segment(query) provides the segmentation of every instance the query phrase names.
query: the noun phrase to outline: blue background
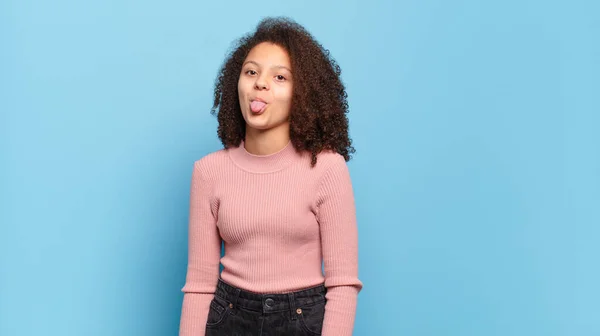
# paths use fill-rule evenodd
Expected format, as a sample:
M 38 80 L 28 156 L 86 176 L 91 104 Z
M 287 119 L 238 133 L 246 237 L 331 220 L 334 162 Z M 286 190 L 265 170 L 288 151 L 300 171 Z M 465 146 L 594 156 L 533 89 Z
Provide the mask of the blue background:
M 349 95 L 351 131 L 357 153 L 349 164 L 354 183 L 360 236 L 360 276 L 365 285 L 360 295 L 354 335 L 499 335 L 600 335 L 600 26 L 598 1 L 290 1 L 23 1 L 9 0 L 0 3 L 0 140 L 1 157 L 0 174 L 0 336 L 43 335 L 177 335 L 186 263 L 189 183 L 194 160 L 221 147 L 216 135 L 216 119 L 209 114 L 216 72 L 233 40 L 254 28 L 261 16 L 288 15 L 307 27 L 340 63 Z

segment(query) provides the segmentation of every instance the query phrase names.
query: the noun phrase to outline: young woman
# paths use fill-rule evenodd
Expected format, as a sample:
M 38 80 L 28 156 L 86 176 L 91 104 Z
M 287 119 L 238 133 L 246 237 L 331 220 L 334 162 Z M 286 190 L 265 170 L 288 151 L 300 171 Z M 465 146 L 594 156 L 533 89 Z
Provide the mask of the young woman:
M 225 148 L 209 154 L 194 163 L 190 193 L 189 256 L 180 326 L 180 336 L 223 335 L 307 335 L 352 336 L 357 298 L 363 284 L 358 278 L 357 247 L 357 230 L 353 191 L 346 162 L 354 151 L 348 134 L 347 103 L 345 89 L 340 79 L 340 68 L 325 49 L 299 24 L 284 18 L 267 18 L 260 22 L 256 31 L 240 39 L 221 69 L 215 85 L 213 115 L 218 108 L 218 135 Z M 225 255 L 221 258 L 221 242 L 225 245 Z M 224 266 L 219 275 L 219 264 Z

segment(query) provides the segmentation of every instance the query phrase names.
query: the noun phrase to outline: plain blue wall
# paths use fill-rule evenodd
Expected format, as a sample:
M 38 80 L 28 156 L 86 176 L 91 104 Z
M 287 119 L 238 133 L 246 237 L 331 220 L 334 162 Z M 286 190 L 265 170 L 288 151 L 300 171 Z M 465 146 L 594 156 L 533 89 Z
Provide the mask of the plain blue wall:
M 215 118 L 210 115 L 213 81 L 230 43 L 267 15 L 290 15 L 306 27 L 329 49 L 342 68 L 349 95 L 351 130 L 357 152 L 350 166 L 355 187 L 360 239 L 360 274 L 365 286 L 359 297 L 355 335 L 492 336 L 520 335 L 569 336 L 600 335 L 600 34 L 598 1 L 441 1 L 224 1 L 9 1 L 0 3 L 1 75 L 0 336 L 177 335 L 186 263 L 189 184 L 193 161 L 219 148 Z

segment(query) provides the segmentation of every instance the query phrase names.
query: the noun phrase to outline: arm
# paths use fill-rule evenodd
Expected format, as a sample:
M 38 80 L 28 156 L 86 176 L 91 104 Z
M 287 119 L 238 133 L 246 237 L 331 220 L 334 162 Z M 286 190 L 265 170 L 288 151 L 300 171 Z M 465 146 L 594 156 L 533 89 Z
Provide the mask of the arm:
M 362 288 L 362 283 L 358 278 L 358 254 L 357 229 L 354 199 L 350 176 L 346 163 L 341 155 L 336 155 L 334 161 L 322 178 L 318 194 L 318 210 L 317 215 L 320 227 L 325 274 L 325 284 L 327 288 L 325 313 L 322 336 L 351 336 L 353 330 L 357 299 L 357 295 Z
M 201 161 L 196 161 L 194 165 L 190 193 L 190 200 L 188 254 L 188 261 L 186 282 L 182 290 L 184 294 L 181 315 L 179 336 L 204 336 L 207 317 L 210 303 L 214 295 L 219 275 L 219 269 L 221 241 L 216 224 L 215 207 L 211 203 L 211 184 L 205 178 Z

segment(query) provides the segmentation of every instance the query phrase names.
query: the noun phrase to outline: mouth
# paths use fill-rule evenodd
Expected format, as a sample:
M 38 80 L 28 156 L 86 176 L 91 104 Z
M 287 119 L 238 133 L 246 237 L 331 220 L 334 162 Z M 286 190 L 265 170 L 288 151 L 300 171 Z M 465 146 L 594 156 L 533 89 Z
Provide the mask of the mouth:
M 252 112 L 258 114 L 262 113 L 265 109 L 267 105 L 268 104 L 261 99 L 257 98 L 253 100 L 252 100 L 250 104 L 250 108 Z

